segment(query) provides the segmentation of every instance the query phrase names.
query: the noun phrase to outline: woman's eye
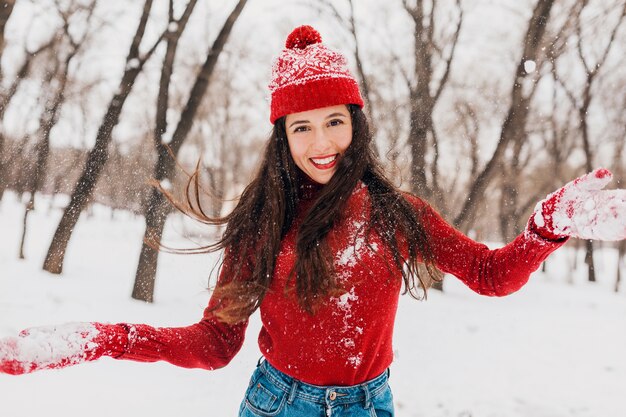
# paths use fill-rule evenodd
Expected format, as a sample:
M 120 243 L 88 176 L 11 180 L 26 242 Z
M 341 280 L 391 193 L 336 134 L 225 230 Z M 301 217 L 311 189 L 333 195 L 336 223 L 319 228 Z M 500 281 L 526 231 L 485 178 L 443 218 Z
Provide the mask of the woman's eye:
M 306 126 L 299 126 L 294 129 L 294 133 L 300 132 L 304 132 L 308 130 L 308 127 Z
M 329 126 L 336 126 L 340 125 L 344 123 L 342 120 L 338 119 L 334 119 L 329 122 Z

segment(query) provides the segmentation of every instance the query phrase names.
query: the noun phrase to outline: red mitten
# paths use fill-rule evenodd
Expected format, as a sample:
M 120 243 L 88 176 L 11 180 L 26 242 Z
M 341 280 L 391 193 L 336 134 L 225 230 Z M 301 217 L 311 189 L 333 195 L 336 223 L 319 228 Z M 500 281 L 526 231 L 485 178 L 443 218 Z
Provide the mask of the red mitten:
M 572 237 L 587 239 L 613 241 L 626 239 L 626 190 L 622 189 L 612 190 L 602 190 L 612 180 L 612 174 L 608 169 L 599 168 L 568 183 L 563 187 L 549 195 L 537 204 L 529 222 L 529 228 L 545 238 L 555 240 L 566 237 Z
M 116 357 L 123 354 L 128 343 L 128 334 L 122 326 L 118 325 L 95 323 L 71 323 L 62 325 L 38 327 L 23 330 L 18 337 L 9 337 L 0 339 L 0 373 L 4 373 L 16 375 L 29 373 L 37 370 L 59 368 L 98 359 L 103 356 L 109 356 Z

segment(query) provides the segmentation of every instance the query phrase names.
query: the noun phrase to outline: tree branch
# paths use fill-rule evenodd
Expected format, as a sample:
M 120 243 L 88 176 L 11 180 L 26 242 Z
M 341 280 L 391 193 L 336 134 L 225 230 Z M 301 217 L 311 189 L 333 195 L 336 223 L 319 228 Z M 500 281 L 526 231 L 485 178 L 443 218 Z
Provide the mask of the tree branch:
M 450 54 L 446 62 L 446 68 L 439 85 L 435 93 L 434 98 L 435 103 L 439 98 L 448 80 L 451 68 L 451 64 L 455 54 L 456 47 L 458 43 L 459 36 L 462 25 L 463 19 L 463 10 L 461 7 L 460 0 L 456 0 L 457 6 L 459 10 L 459 18 L 456 30 L 454 34 L 452 46 Z

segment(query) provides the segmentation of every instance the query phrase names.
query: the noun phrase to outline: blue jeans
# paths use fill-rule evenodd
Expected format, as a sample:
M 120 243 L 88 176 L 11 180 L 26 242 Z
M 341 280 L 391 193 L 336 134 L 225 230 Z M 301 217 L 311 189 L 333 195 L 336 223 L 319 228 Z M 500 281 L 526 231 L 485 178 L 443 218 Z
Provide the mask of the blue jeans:
M 281 372 L 264 360 L 259 364 L 254 372 L 239 411 L 239 417 L 383 417 L 394 417 L 392 393 L 388 384 L 388 371 L 373 379 L 358 385 L 350 386 L 318 386 L 305 383 L 295 379 Z

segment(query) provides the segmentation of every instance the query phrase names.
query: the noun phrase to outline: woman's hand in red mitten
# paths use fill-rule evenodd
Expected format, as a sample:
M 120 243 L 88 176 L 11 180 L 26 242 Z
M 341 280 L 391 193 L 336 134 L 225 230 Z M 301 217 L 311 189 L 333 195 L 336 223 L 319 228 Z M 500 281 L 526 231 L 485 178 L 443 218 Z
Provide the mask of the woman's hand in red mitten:
M 608 169 L 599 168 L 570 182 L 538 203 L 529 222 L 529 228 L 545 238 L 555 240 L 566 237 L 572 237 L 587 239 L 613 241 L 626 239 L 626 190 L 622 189 L 612 190 L 602 190 L 612 179 L 612 174 Z
M 29 373 L 37 370 L 59 368 L 97 359 L 103 356 L 111 356 L 116 357 L 122 355 L 128 343 L 128 334 L 122 326 L 118 325 L 95 323 L 71 323 L 62 325 L 31 328 L 22 331 L 18 337 L 9 337 L 0 339 L 0 373 L 4 373 L 16 375 Z

